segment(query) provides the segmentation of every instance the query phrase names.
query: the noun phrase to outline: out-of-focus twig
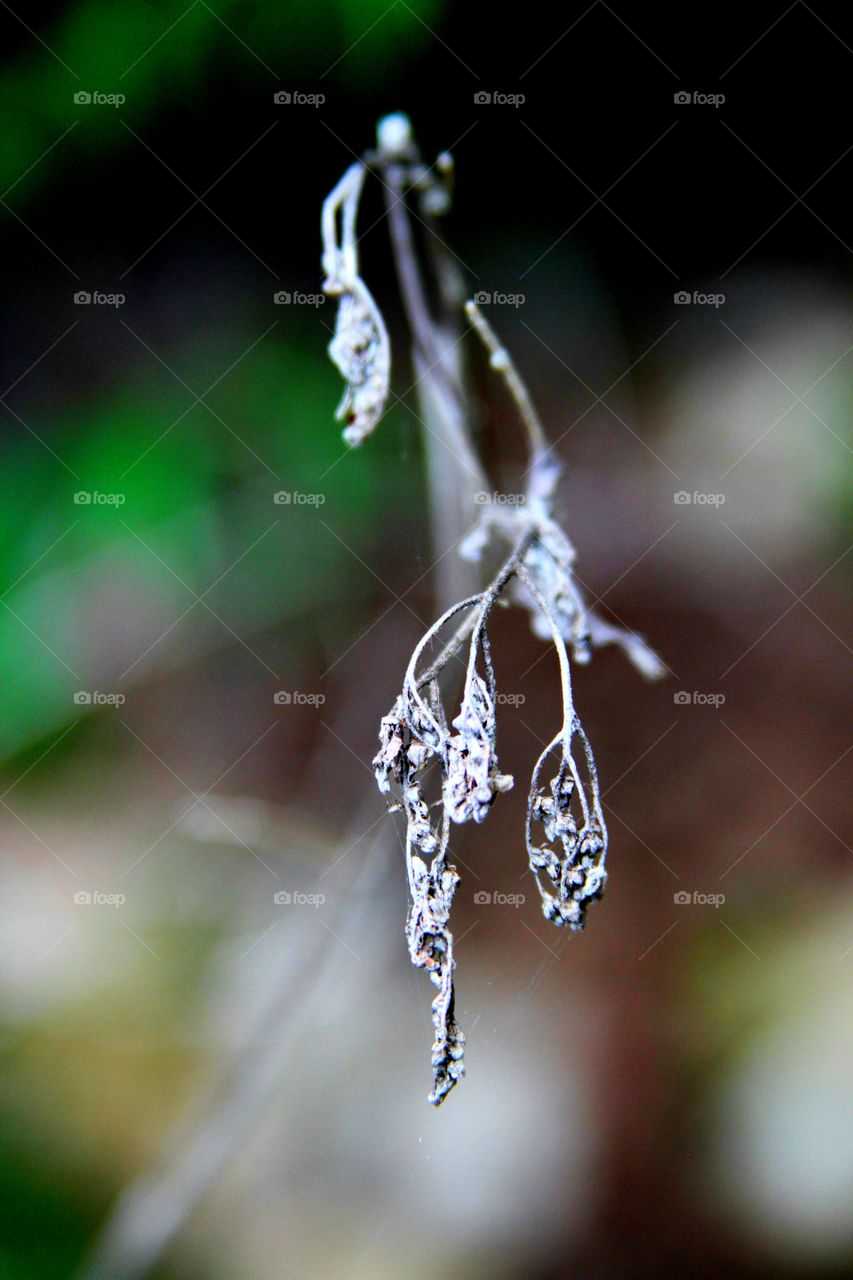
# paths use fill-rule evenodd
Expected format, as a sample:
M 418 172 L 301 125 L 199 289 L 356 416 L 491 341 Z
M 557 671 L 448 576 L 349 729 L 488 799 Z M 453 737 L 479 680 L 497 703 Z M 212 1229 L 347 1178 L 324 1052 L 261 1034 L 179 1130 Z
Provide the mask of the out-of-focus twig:
M 243 1042 L 235 1051 L 206 1096 L 170 1140 L 158 1166 L 129 1185 L 120 1196 L 91 1253 L 78 1275 L 78 1280 L 139 1280 L 148 1274 L 182 1230 L 190 1216 L 253 1131 L 285 1077 L 285 1069 L 313 1015 L 339 981 L 341 968 L 348 963 L 346 948 L 331 944 L 328 929 L 318 929 L 314 945 L 301 957 L 295 972 L 284 972 Z M 390 859 L 391 835 L 382 823 L 349 886 L 341 892 L 340 903 L 328 927 L 345 941 L 366 932 L 372 912 L 382 908 L 383 898 L 372 891 Z M 349 843 L 359 838 L 376 814 L 376 802 L 364 804 L 357 816 Z
M 476 587 L 476 576 L 469 564 L 448 553 L 468 531 L 478 511 L 478 496 L 488 488 L 487 475 L 473 445 L 470 427 L 471 403 L 463 385 L 462 306 L 465 286 L 458 267 L 443 242 L 441 217 L 449 210 L 453 160 L 443 153 L 433 166 L 427 167 L 418 149 L 407 117 L 390 115 L 379 122 L 377 150 L 368 157 L 382 180 L 393 256 L 400 293 L 409 326 L 417 403 L 425 430 L 423 440 L 427 465 L 437 603 L 441 608 Z M 435 277 L 434 299 L 428 296 L 415 239 L 415 218 L 424 232 Z

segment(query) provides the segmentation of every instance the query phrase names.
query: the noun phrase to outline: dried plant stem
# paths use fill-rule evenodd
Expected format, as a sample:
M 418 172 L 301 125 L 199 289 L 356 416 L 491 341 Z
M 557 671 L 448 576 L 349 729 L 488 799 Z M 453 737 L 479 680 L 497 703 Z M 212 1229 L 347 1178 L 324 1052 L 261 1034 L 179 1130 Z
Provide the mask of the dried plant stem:
M 573 702 L 570 666 L 565 643 L 553 614 L 532 577 L 519 558 L 515 562 L 513 569 L 530 593 L 550 626 L 552 639 L 558 658 L 560 673 L 563 714 L 563 723 L 561 734 L 567 750 L 570 744 L 571 732 L 571 721 L 573 717 Z
M 379 148 L 365 159 L 383 178 L 392 250 L 409 329 L 427 437 L 432 506 L 446 539 L 448 528 L 460 533 L 460 559 L 474 566 L 497 537 L 509 550 L 489 585 L 476 591 L 445 562 L 439 618 L 426 631 L 411 654 L 399 696 L 380 724 L 380 749 L 373 762 L 381 791 L 398 785 L 407 822 L 406 855 L 411 902 L 406 934 L 413 963 L 427 969 L 438 991 L 432 1005 L 434 1029 L 432 1102 L 439 1105 L 464 1074 L 462 1034 L 453 1015 L 453 938 L 449 928 L 450 907 L 459 878 L 448 859 L 451 824 L 484 821 L 496 796 L 514 784 L 497 766 L 495 707 L 498 699 L 488 631 L 492 611 L 500 596 L 529 610 L 535 633 L 555 645 L 560 673 L 563 723 L 534 766 L 527 805 L 526 840 L 529 865 L 539 887 L 544 914 L 556 924 L 582 929 L 589 904 L 602 896 L 607 839 L 593 751 L 574 708 L 570 660 L 588 662 L 594 645 L 618 642 L 643 675 L 661 675 L 662 665 L 639 637 L 610 626 L 586 607 L 574 577 L 575 550 L 553 513 L 559 467 L 523 378 L 493 328 L 473 299 L 459 309 L 448 255 L 439 251 L 440 237 L 429 242 L 437 295 L 448 314 L 435 314 L 423 278 L 407 198 L 416 189 L 428 232 L 433 213 L 445 210 L 449 197 L 450 159 L 441 156 L 435 167 L 447 180 L 442 182 L 423 166 L 406 116 L 392 116 L 379 123 Z M 525 436 L 528 458 L 525 492 L 514 497 L 492 493 L 470 429 L 470 404 L 459 373 L 458 336 L 464 314 L 515 404 Z M 445 710 L 438 681 L 451 660 L 459 659 L 467 645 L 464 684 L 457 714 Z M 434 763 L 440 770 L 442 814 L 437 824 L 422 791 Z M 448 641 L 419 669 L 444 628 L 461 614 Z M 475 514 L 478 518 L 462 539 L 459 513 Z M 559 753 L 555 776 L 543 783 L 545 761 Z M 574 740 L 581 742 L 585 767 L 583 775 L 572 753 Z M 471 481 L 478 485 L 477 508 L 472 505 Z
M 459 309 L 432 314 L 417 251 L 408 201 L 412 187 L 412 174 L 424 168 L 412 141 L 404 153 L 384 154 L 380 145 L 374 160 L 381 174 L 393 256 L 401 298 L 410 329 L 415 387 L 420 414 L 426 428 L 424 443 L 427 459 L 437 588 L 440 603 L 446 604 L 476 585 L 476 577 L 465 563 L 446 553 L 465 535 L 476 513 L 475 495 L 486 490 L 487 477 L 471 440 L 469 424 L 470 413 L 462 385 Z M 441 271 L 438 304 L 447 304 L 457 286 L 454 272 L 441 248 L 442 242 L 433 224 L 436 219 L 421 199 L 422 221 Z
M 508 351 L 498 338 L 475 301 L 469 300 L 465 305 L 465 312 L 475 329 L 478 336 L 489 354 L 491 367 L 502 375 L 517 406 L 528 437 L 530 452 L 533 459 L 547 452 L 549 446 L 543 426 L 524 382 L 517 370 Z
M 407 676 L 418 690 L 431 683 L 457 653 L 474 631 L 481 630 L 488 615 L 505 585 L 521 563 L 523 556 L 534 536 L 534 531 L 530 529 L 525 532 L 508 558 L 502 565 L 491 583 L 482 591 L 450 607 L 422 638 L 415 650 L 407 672 Z M 470 615 L 460 626 L 426 670 L 414 678 L 416 663 L 426 646 L 456 613 L 479 604 L 481 610 Z

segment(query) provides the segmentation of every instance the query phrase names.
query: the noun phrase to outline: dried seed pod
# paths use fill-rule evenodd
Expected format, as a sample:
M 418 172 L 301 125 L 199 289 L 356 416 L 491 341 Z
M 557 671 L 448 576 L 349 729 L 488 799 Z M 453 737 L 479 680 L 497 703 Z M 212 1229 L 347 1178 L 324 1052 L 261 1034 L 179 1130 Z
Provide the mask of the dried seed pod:
M 350 290 L 342 294 L 338 310 L 335 333 L 328 347 L 329 355 L 347 383 L 342 400 L 336 412 L 336 419 L 346 422 L 342 437 L 348 445 L 357 446 L 371 433 L 384 412 L 390 385 L 390 344 L 381 313 L 363 282 L 357 278 Z
M 454 1010 L 453 972 L 454 968 L 452 936 L 447 928 L 451 903 L 459 878 L 453 868 L 429 868 L 422 859 L 412 856 L 410 877 L 413 898 L 407 926 L 409 950 L 413 965 L 427 969 L 438 992 L 432 1003 L 432 1010 L 435 1038 L 432 1048 L 433 1088 L 428 1100 L 437 1106 L 464 1074 L 464 1036 L 456 1023 Z
M 398 697 L 389 715 L 383 717 L 380 726 L 380 750 L 372 761 L 379 791 L 387 794 L 390 790 L 391 781 L 402 782 L 403 754 L 408 736 L 408 729 L 405 723 L 402 697 Z
M 475 671 L 466 683 L 460 711 L 452 723 L 460 731 L 449 738 L 445 750 L 445 767 L 443 787 L 443 802 L 451 821 L 461 824 L 472 819 L 479 824 L 484 820 L 496 795 L 512 787 L 512 778 L 499 772 L 495 750 L 495 717 L 492 696 L 486 682 Z
M 343 435 L 345 442 L 355 447 L 371 433 L 384 411 L 390 389 L 390 343 L 382 315 L 360 274 L 355 230 L 358 206 L 366 172 L 365 165 L 359 162 L 350 167 L 324 203 L 322 212 L 323 264 L 326 275 L 323 286 L 327 295 L 340 298 L 334 334 L 328 348 L 330 357 L 344 378 L 347 387 L 335 416 L 346 423 Z
M 602 812 L 596 770 L 590 745 L 578 718 L 574 715 L 569 733 L 561 732 L 541 754 L 533 773 L 528 803 L 527 844 L 529 864 L 539 887 L 545 917 L 559 925 L 567 924 L 574 930 L 583 929 L 588 905 L 602 896 L 607 876 L 605 865 L 607 834 Z M 571 750 L 573 736 L 583 744 L 588 784 L 583 783 Z M 559 769 L 546 788 L 540 780 L 545 761 L 560 749 Z M 533 839 L 533 824 L 542 827 L 545 841 Z M 543 873 L 553 888 L 553 892 L 541 879 Z

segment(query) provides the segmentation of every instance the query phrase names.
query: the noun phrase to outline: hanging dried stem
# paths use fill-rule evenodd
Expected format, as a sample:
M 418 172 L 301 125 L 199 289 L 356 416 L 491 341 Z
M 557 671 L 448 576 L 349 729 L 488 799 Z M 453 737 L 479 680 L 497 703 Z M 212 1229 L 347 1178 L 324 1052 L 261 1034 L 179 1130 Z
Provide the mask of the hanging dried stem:
M 587 906 L 601 896 L 606 880 L 605 859 L 607 847 L 607 834 L 601 804 L 596 767 L 591 746 L 573 706 L 569 661 L 562 634 L 555 617 L 526 568 L 520 565 L 517 571 L 549 626 L 560 664 L 563 713 L 563 723 L 559 732 L 541 754 L 533 770 L 527 808 L 526 838 L 529 866 L 537 881 L 546 918 L 558 925 L 566 924 L 577 931 L 584 926 Z M 560 752 L 557 774 L 551 779 L 547 795 L 540 782 L 540 775 L 546 761 L 558 748 Z M 582 745 L 587 776 L 586 788 L 572 753 L 572 737 L 577 737 Z M 532 832 L 534 821 L 543 827 L 546 843 L 534 845 Z M 541 876 L 544 871 L 555 891 L 544 886 Z
M 509 355 L 475 302 L 468 301 L 463 311 L 513 400 L 525 432 L 529 455 L 526 490 L 514 504 L 487 502 L 460 548 L 460 556 L 476 563 L 496 539 L 508 547 L 502 565 L 488 586 L 446 609 L 414 647 L 397 700 L 380 725 L 380 748 L 373 763 L 381 792 L 397 791 L 406 820 L 406 856 L 410 898 L 407 937 L 412 963 L 426 969 L 438 990 L 432 1005 L 434 1029 L 432 1103 L 440 1104 L 464 1073 L 464 1037 L 455 1020 L 453 936 L 449 929 L 450 908 L 460 878 L 448 858 L 452 826 L 486 819 L 497 796 L 513 787 L 513 779 L 500 771 L 497 753 L 496 682 L 488 630 L 491 612 L 501 597 L 529 611 L 534 632 L 554 645 L 560 672 L 562 724 L 533 767 L 527 805 L 526 840 L 529 867 L 537 882 L 546 919 L 575 930 L 583 928 L 590 903 L 601 897 L 606 881 L 607 836 L 593 751 L 573 704 L 570 660 L 587 663 L 595 646 L 618 643 L 643 675 L 653 679 L 663 673 L 662 663 L 639 636 L 612 626 L 586 606 L 574 577 L 575 549 L 552 513 L 559 468 L 528 390 Z M 351 369 L 356 344 L 348 338 L 343 302 L 370 296 L 358 275 L 354 233 L 357 205 L 368 164 L 376 165 L 391 196 L 388 211 L 398 275 L 420 360 L 433 358 L 444 380 L 453 431 L 460 440 L 459 465 L 484 475 L 466 420 L 456 420 L 460 390 L 440 355 L 433 328 L 442 328 L 427 307 L 409 221 L 403 177 L 412 179 L 411 187 L 436 201 L 450 194 L 421 164 L 406 117 L 394 116 L 380 123 L 378 152 L 368 154 L 363 165 L 351 167 L 323 207 L 326 288 L 344 295 L 332 354 L 348 381 L 344 411 L 357 413 L 344 438 L 358 444 L 382 413 L 390 361 L 385 358 L 383 399 L 361 397 Z M 460 700 L 449 713 L 439 681 L 453 660 L 461 663 L 465 673 Z M 371 319 L 372 348 L 381 349 L 385 331 L 378 314 Z M 428 802 L 425 786 L 438 781 L 438 799 Z M 343 228 L 340 245 L 333 234 L 339 209 Z M 440 635 L 453 623 L 452 635 L 440 645 Z M 383 377 L 374 371 L 376 393 Z M 555 774 L 546 781 L 550 760 Z M 446 157 L 441 170 L 451 172 Z

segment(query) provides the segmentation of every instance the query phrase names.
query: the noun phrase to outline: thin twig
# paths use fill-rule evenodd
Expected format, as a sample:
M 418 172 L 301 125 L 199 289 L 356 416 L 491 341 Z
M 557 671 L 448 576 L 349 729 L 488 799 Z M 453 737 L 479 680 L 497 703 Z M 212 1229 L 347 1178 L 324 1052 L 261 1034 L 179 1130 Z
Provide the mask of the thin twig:
M 349 963 L 344 947 L 330 947 L 327 931 L 318 929 L 314 946 L 302 955 L 295 973 L 284 971 L 243 1042 L 232 1053 L 209 1092 L 170 1140 L 158 1166 L 133 1182 L 122 1192 L 78 1276 L 78 1280 L 138 1280 L 147 1275 L 181 1232 L 190 1216 L 252 1133 L 287 1074 L 287 1064 L 303 1040 L 306 1024 L 330 991 L 341 983 L 341 969 Z M 366 923 L 377 904 L 373 889 L 383 863 L 390 862 L 391 850 L 387 836 L 380 833 L 360 863 L 350 886 L 342 892 L 330 928 L 343 936 L 367 932 Z M 360 837 L 376 806 L 368 803 L 360 811 L 352 829 L 351 840 Z
M 475 301 L 470 300 L 465 303 L 465 311 L 477 334 L 490 356 L 489 365 L 503 377 L 517 406 L 528 437 L 531 459 L 534 460 L 548 450 L 548 441 L 540 419 L 527 389 L 507 349 L 500 341 Z

